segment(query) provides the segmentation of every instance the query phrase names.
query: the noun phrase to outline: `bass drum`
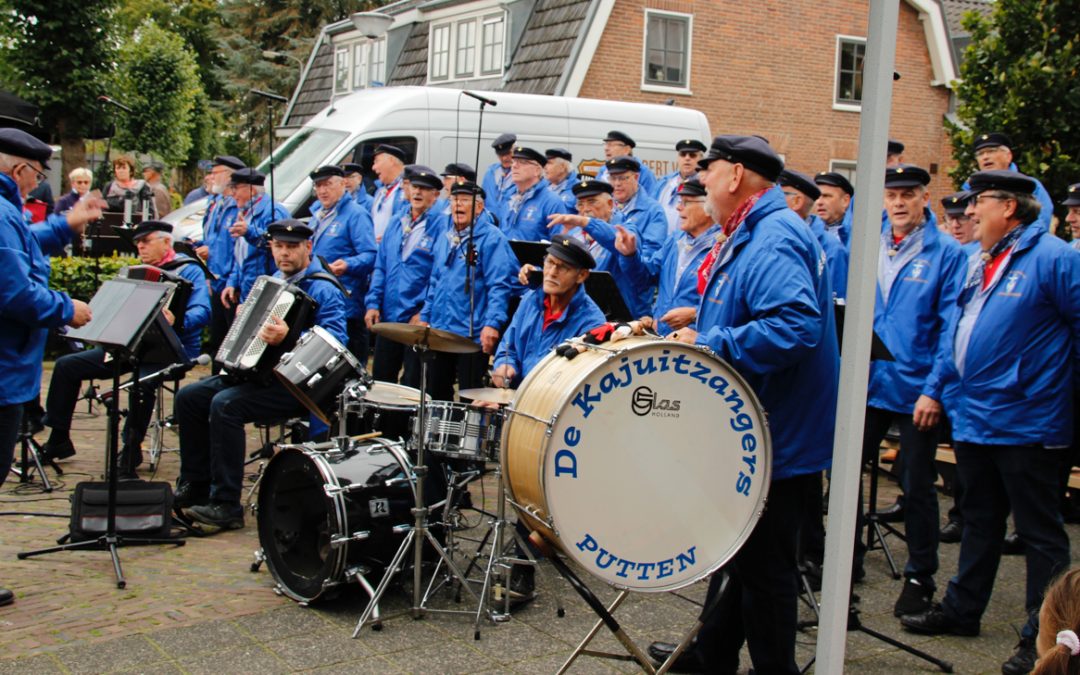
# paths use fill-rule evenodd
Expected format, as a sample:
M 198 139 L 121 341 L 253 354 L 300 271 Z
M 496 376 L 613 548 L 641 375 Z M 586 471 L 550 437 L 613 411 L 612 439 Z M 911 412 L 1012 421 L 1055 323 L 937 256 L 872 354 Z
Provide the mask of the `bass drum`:
M 411 465 L 400 444 L 377 439 L 373 442 L 355 445 L 346 452 L 322 452 L 291 447 L 280 450 L 266 466 L 258 495 L 258 535 L 267 566 L 282 592 L 294 600 L 307 603 L 322 598 L 332 589 L 348 581 L 346 572 L 358 566 L 374 585 L 390 563 L 405 535 L 403 531 L 395 531 L 395 526 L 412 524 L 410 509 L 414 508 L 415 491 Z M 349 540 L 358 532 L 368 533 L 365 539 Z
M 771 445 L 765 417 L 753 391 L 733 369 L 710 352 L 684 344 L 643 337 L 590 347 L 570 361 L 553 353 L 540 362 L 524 380 L 504 420 L 501 461 L 508 491 L 521 519 L 596 577 L 619 589 L 652 592 L 672 591 L 704 578 L 730 560 L 750 534 L 764 508 L 771 473 Z

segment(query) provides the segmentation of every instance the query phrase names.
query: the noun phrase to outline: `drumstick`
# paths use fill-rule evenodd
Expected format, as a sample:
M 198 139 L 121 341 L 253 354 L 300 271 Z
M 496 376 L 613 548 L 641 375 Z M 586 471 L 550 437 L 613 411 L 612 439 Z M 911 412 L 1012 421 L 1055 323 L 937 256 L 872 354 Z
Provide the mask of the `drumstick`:
M 375 431 L 350 437 L 350 441 L 363 441 L 372 439 L 383 436 L 381 431 Z

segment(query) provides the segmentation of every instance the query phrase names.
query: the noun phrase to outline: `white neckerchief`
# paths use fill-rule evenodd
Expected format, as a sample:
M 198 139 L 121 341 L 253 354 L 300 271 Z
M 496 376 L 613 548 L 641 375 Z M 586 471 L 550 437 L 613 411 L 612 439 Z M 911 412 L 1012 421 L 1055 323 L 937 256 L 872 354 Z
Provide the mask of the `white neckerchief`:
M 877 273 L 879 287 L 883 300 L 887 304 L 892 287 L 903 268 L 917 256 L 923 249 L 924 229 L 926 222 L 918 226 L 902 240 L 899 251 L 894 250 L 892 228 L 888 227 L 883 230 L 879 250 L 879 261 Z M 888 254 L 894 251 L 894 255 Z

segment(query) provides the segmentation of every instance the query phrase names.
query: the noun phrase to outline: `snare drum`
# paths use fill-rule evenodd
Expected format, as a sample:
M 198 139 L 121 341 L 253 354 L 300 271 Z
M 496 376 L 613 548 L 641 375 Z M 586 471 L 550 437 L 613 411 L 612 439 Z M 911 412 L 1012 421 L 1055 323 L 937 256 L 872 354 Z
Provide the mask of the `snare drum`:
M 751 532 L 764 507 L 771 473 L 771 445 L 765 417 L 752 390 L 736 371 L 711 353 L 688 345 L 651 338 L 631 338 L 616 343 L 592 346 L 572 360 L 551 353 L 526 377 L 504 422 L 501 461 L 510 497 L 526 525 L 540 533 L 597 578 L 620 589 L 653 592 L 676 590 L 711 574 L 734 555 Z
M 358 377 L 364 370 L 359 361 L 329 332 L 319 326 L 315 326 L 302 336 L 291 351 L 283 354 L 274 372 L 287 389 L 314 414 L 328 425 L 337 411 L 336 398 L 343 390 L 345 381 Z
M 427 450 L 437 455 L 485 462 L 497 460 L 503 421 L 502 411 L 497 409 L 478 409 L 462 403 L 439 401 L 430 401 L 426 407 L 428 419 L 424 436 Z
M 410 462 L 399 444 L 377 439 L 373 442 L 353 446 L 345 453 L 301 450 L 294 447 L 281 449 L 267 465 L 261 481 L 258 499 L 258 531 L 260 544 L 270 571 L 283 593 L 299 602 L 310 602 L 323 597 L 330 590 L 349 581 L 347 573 L 354 566 L 376 583 L 391 561 L 413 520 L 410 511 L 415 505 L 415 491 Z
M 411 438 L 414 428 L 414 419 L 417 414 L 421 395 L 418 389 L 392 383 L 375 381 L 362 398 L 348 403 L 348 411 L 359 413 L 360 419 L 358 426 L 349 425 L 349 434 L 380 431 L 386 439 L 407 441 Z

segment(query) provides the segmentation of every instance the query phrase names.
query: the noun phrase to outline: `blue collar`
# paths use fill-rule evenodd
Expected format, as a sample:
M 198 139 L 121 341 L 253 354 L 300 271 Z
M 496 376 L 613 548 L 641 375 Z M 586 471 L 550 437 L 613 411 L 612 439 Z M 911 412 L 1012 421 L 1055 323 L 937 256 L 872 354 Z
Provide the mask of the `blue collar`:
M 17 186 L 15 182 L 12 178 L 5 174 L 0 173 L 0 196 L 13 204 L 21 213 L 23 209 L 23 202 Z

